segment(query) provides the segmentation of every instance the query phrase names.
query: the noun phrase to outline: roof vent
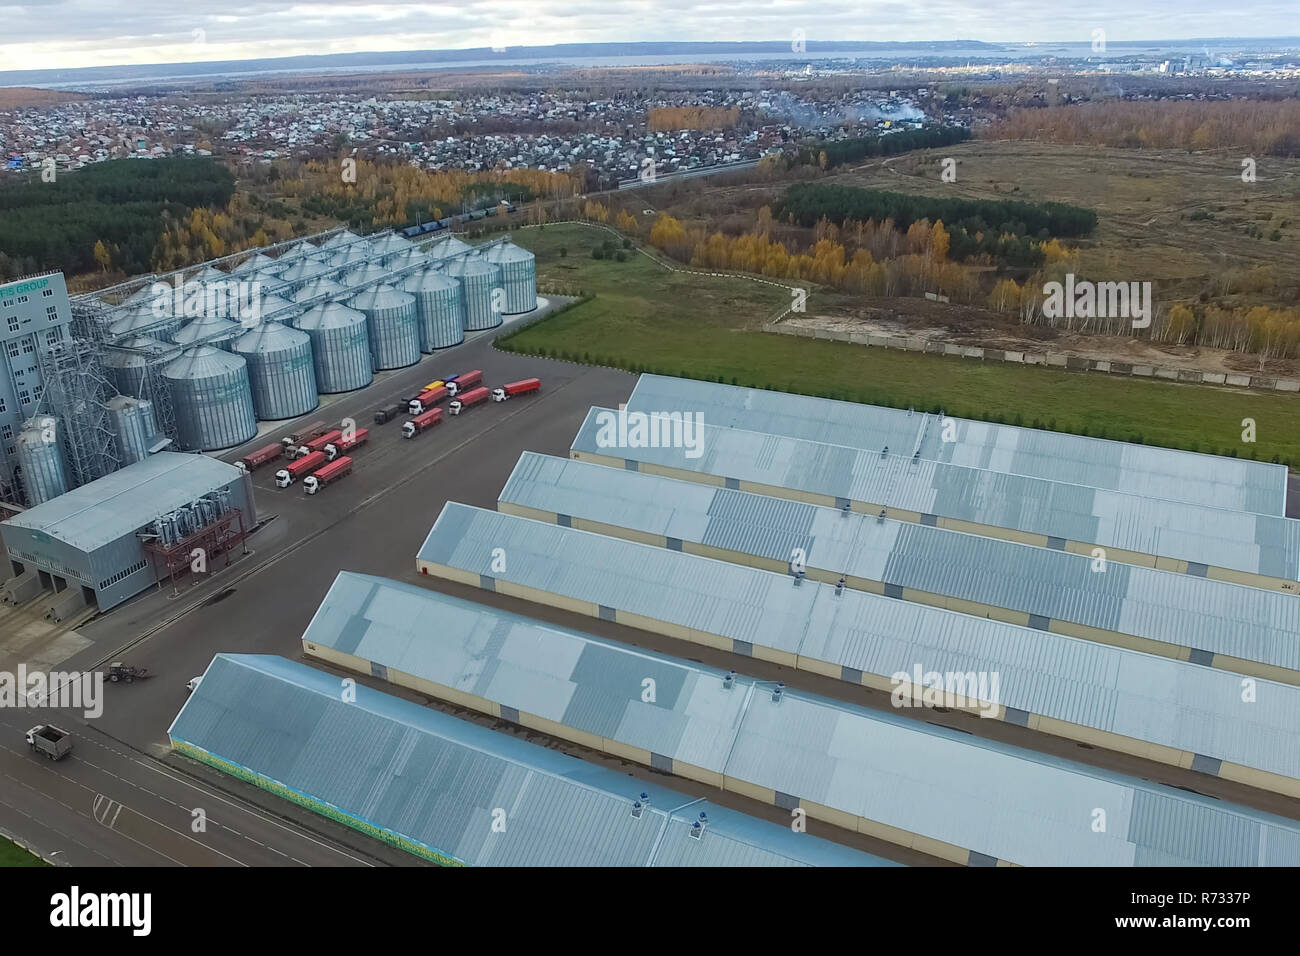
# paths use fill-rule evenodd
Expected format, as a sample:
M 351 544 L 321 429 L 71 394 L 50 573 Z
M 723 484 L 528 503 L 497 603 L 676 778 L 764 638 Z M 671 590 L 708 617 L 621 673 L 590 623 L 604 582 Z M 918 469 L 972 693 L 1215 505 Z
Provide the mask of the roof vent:
M 842 595 L 845 587 L 846 581 L 845 577 L 842 576 L 836 584 L 835 591 L 836 596 Z
M 724 690 L 730 690 L 734 686 L 736 674 L 735 669 L 731 669 L 723 679 L 723 686 Z
M 697 840 L 701 838 L 708 824 L 707 814 L 702 810 L 698 819 L 693 823 L 689 833 L 691 837 Z
M 795 587 L 800 586 L 805 574 L 805 570 L 796 570 L 793 574 L 793 583 Z
M 777 704 L 781 701 L 785 686 L 783 682 L 778 682 L 772 693 L 772 701 Z
M 639 798 L 632 803 L 631 816 L 636 819 L 640 819 L 645 809 L 649 806 L 650 801 L 648 793 L 642 792 Z
M 882 448 L 881 454 L 881 458 L 883 459 L 888 457 L 889 449 L 887 445 Z
M 882 507 L 877 517 L 878 523 L 883 523 L 887 515 L 887 509 L 884 507 Z

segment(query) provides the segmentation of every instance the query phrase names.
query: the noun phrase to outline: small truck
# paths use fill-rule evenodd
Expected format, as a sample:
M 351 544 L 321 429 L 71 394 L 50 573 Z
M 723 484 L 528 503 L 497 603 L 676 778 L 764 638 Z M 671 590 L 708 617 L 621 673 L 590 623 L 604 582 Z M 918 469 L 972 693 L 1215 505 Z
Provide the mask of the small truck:
M 52 760 L 60 760 L 73 750 L 73 739 L 68 732 L 49 724 L 36 726 L 26 731 L 26 740 L 29 746 L 33 751 L 44 754 Z
M 147 668 L 130 666 L 119 661 L 110 664 L 107 672 L 110 682 L 117 682 L 122 681 L 130 683 L 138 679 L 142 680 L 151 676 Z

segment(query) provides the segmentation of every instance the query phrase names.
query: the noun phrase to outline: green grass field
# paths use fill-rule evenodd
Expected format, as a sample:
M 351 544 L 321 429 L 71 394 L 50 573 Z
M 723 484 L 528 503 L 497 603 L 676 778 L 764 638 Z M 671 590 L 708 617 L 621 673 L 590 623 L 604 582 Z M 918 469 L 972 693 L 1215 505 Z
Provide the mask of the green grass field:
M 0 867 L 39 867 L 48 865 L 44 861 L 6 839 L 0 838 Z
M 590 251 L 610 236 L 605 231 L 576 224 L 516 231 L 514 241 L 536 253 L 539 283 L 581 288 L 595 298 L 514 334 L 503 347 L 531 353 L 567 353 L 578 360 L 759 387 L 768 387 L 875 404 L 943 410 L 956 416 L 1032 425 L 1068 432 L 1250 458 L 1300 463 L 1300 397 L 1150 381 L 903 352 L 761 332 L 758 327 L 789 303 L 783 290 L 740 279 L 722 279 L 670 273 L 638 253 L 622 263 L 591 259 Z M 1256 442 L 1242 442 L 1243 419 L 1254 419 Z

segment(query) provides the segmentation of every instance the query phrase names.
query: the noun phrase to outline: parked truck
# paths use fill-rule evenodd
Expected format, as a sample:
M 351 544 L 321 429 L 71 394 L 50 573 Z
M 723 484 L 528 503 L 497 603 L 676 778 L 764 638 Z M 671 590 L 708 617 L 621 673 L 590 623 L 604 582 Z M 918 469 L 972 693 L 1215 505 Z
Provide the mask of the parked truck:
M 36 726 L 26 731 L 26 741 L 33 751 L 44 754 L 52 760 L 60 760 L 73 749 L 73 739 L 68 732 L 49 724 Z
M 425 385 L 422 391 L 430 391 L 443 386 L 447 384 L 446 380 L 436 380 Z
M 265 446 L 240 459 L 237 464 L 246 471 L 252 471 L 264 464 L 281 457 L 284 452 L 284 446 L 278 443 Z
M 275 479 L 276 487 L 285 488 L 291 485 L 294 481 L 311 473 L 328 462 L 323 451 L 310 453 L 295 460 L 276 473 Z
M 440 408 L 434 408 L 405 422 L 402 431 L 403 437 L 407 439 L 412 438 L 442 421 L 444 411 Z
M 381 425 L 393 420 L 401 415 L 405 409 L 405 406 L 401 404 L 394 404 L 378 410 L 374 413 L 374 424 Z
M 444 385 L 424 392 L 409 402 L 407 410 L 409 415 L 420 415 L 448 397 L 450 393 Z
M 298 456 L 305 456 L 315 452 L 322 452 L 327 445 L 340 439 L 344 433 L 339 429 L 332 429 L 307 442 L 298 449 Z
M 540 380 L 536 378 L 530 378 L 510 383 L 492 390 L 492 400 L 498 402 L 502 402 L 514 396 L 540 391 Z
M 309 495 L 313 495 L 336 480 L 350 474 L 352 470 L 353 460 L 350 456 L 343 456 L 321 468 L 313 474 L 305 478 L 303 482 L 304 491 Z
M 447 382 L 446 386 L 450 395 L 454 397 L 468 390 L 481 384 L 483 374 L 481 370 L 474 370 L 458 375 L 452 380 Z
M 485 387 L 480 387 L 459 393 L 459 397 L 451 402 L 448 409 L 451 415 L 459 415 L 463 410 L 486 401 L 490 396 L 489 390 Z
M 338 458 L 340 454 L 350 451 L 367 442 L 369 433 L 368 429 L 357 429 L 350 437 L 343 437 L 326 445 L 323 450 L 328 460 L 332 462 Z
M 282 439 L 281 444 L 287 449 L 295 449 L 330 429 L 326 421 L 318 421 L 305 426 L 294 433 Z

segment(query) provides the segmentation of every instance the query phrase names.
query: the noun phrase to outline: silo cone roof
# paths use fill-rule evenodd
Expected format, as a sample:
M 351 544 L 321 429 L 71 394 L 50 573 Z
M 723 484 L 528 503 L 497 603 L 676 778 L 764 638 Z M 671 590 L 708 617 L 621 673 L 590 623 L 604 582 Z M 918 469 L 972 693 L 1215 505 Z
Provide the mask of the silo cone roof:
M 291 282 L 300 281 L 318 277 L 330 271 L 329 267 L 321 262 L 313 260 L 305 260 L 294 263 L 280 276 L 283 280 Z
M 389 274 L 388 270 L 376 265 L 368 265 L 345 274 L 343 284 L 347 287 L 353 287 L 385 277 Z
M 400 288 L 409 293 L 422 293 L 443 291 L 457 288 L 461 285 L 458 280 L 442 272 L 432 269 L 428 269 L 405 278 L 400 284 Z
M 304 332 L 280 322 L 267 322 L 241 335 L 232 342 L 232 348 L 235 352 L 243 354 L 256 354 L 279 353 L 300 346 L 305 342 L 310 342 L 310 337 Z
M 258 300 L 256 316 L 262 320 L 278 312 L 285 311 L 295 308 L 295 302 L 277 295 L 272 294 L 263 296 Z
M 500 244 L 492 246 L 485 250 L 483 254 L 487 261 L 497 263 L 534 261 L 535 257 L 532 253 L 510 242 L 505 242 Z
M 154 295 L 152 288 L 153 283 L 147 283 L 126 298 L 120 305 L 148 305 L 153 301 Z
M 289 288 L 290 283 L 280 278 L 278 274 L 267 272 L 261 272 L 251 277 L 250 281 L 254 281 L 260 284 L 262 293 L 265 294 L 278 294 L 283 290 Z
M 314 306 L 294 320 L 295 326 L 303 331 L 349 327 L 365 320 L 365 316 L 360 312 L 336 302 L 328 302 Z
M 448 275 L 460 276 L 493 275 L 499 271 L 499 267 L 477 255 L 468 256 L 445 263 L 441 267 Z
M 330 237 L 323 242 L 320 247 L 322 249 L 334 249 L 350 245 L 356 242 L 360 237 L 349 231 L 345 230 Z
M 228 338 L 238 334 L 242 327 L 239 323 L 217 317 L 202 317 L 190 322 L 175 332 L 172 337 L 175 343 L 182 346 L 187 346 L 201 340 L 205 341 Z
M 291 264 L 308 256 L 310 252 L 316 249 L 308 243 L 300 242 L 282 251 L 276 258 L 276 262 L 280 264 Z
M 181 355 L 163 368 L 162 373 L 165 378 L 175 380 L 202 380 L 230 373 L 246 366 L 246 362 L 242 357 L 209 345 L 199 345 L 185 350 Z
M 174 321 L 170 315 L 159 316 L 154 314 L 151 306 L 145 305 L 140 305 L 114 321 L 108 326 L 108 333 L 114 336 L 126 335 L 138 330 L 147 330 L 151 327 L 155 328 L 170 321 Z
M 369 250 L 363 248 L 359 245 L 343 249 L 329 259 L 329 265 L 333 268 L 341 268 L 358 263 L 363 263 L 369 259 L 373 253 Z
M 348 300 L 347 304 L 350 308 L 362 311 L 399 308 L 413 304 L 414 299 L 409 293 L 401 291 L 388 284 L 382 284 L 365 290 Z
M 206 282 L 220 281 L 221 282 L 228 281 L 230 277 L 227 273 L 221 271 L 211 266 L 207 266 L 196 274 L 186 278 L 184 282 L 188 283 L 193 281 Z
M 411 248 L 411 244 L 405 239 L 393 233 L 388 233 L 372 239 L 372 245 L 375 250 L 384 254 L 392 254 Z
M 318 278 L 309 282 L 293 294 L 293 302 L 300 302 L 321 295 L 332 295 L 345 292 L 345 288 L 335 280 L 324 278 Z
M 415 264 L 432 264 L 433 260 L 426 254 L 417 248 L 411 247 L 404 251 L 397 253 L 394 258 L 392 264 L 395 267 L 399 268 Z
M 472 250 L 474 247 L 453 236 L 450 236 L 442 240 L 434 243 L 426 252 L 434 259 L 445 259 Z
M 273 272 L 281 267 L 276 260 L 264 254 L 259 252 L 232 268 L 231 273 L 241 275 L 266 271 Z

